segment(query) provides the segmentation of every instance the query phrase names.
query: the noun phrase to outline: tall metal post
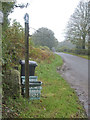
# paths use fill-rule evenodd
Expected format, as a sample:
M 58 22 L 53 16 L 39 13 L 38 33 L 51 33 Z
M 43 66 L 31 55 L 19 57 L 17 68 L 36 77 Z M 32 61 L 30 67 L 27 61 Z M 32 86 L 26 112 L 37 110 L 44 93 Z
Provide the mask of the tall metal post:
M 25 89 L 26 93 L 25 91 L 25 97 L 28 98 L 29 98 L 29 16 L 26 12 L 24 19 L 25 19 Z

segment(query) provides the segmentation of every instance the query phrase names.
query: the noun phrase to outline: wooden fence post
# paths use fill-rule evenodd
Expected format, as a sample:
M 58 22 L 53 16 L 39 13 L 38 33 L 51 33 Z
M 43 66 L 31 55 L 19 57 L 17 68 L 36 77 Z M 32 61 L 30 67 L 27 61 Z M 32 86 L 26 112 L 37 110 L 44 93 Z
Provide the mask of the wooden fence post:
M 26 12 L 24 19 L 25 19 L 25 97 L 28 98 L 29 98 L 29 16 Z

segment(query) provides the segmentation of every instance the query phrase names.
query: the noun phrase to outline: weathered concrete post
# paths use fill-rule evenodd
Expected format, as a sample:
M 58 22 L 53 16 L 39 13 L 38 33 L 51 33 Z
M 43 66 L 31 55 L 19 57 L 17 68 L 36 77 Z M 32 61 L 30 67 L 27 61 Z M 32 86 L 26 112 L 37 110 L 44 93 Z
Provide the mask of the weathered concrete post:
M 29 16 L 26 12 L 24 19 L 25 19 L 25 89 L 26 93 L 25 94 L 26 98 L 29 98 Z

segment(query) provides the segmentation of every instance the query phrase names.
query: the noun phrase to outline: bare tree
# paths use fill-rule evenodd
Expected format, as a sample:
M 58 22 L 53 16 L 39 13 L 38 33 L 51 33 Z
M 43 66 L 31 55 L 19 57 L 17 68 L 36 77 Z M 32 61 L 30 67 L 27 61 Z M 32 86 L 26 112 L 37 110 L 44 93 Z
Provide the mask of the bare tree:
M 90 52 L 90 0 L 88 3 L 88 28 L 87 26 L 88 32 L 88 48 Z M 89 52 L 89 54 L 90 54 L 90 53 Z
M 80 1 L 79 5 L 78 5 L 73 14 L 74 15 L 71 15 L 70 19 L 67 25 L 66 34 L 66 40 L 69 40 L 75 44 L 76 44 L 77 49 L 78 48 L 85 49 L 85 45 L 88 31 L 87 29 L 88 23 L 88 4 L 89 3 L 85 2 Z

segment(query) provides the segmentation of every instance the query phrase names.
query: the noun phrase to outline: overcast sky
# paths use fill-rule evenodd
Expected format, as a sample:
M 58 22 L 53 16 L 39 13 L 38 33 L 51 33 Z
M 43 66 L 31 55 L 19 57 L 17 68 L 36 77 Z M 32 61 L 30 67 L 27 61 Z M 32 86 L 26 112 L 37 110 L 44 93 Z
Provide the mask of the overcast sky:
M 11 14 L 10 14 L 9 18 L 13 19 L 11 20 L 16 19 L 24 28 L 24 16 L 26 12 L 29 14 L 29 26 L 32 27 L 31 29 L 30 27 L 30 34 L 31 34 L 36 31 L 33 29 L 32 28 L 35 28 L 37 30 L 39 28 L 43 27 L 47 27 L 47 28 L 52 30 L 55 34 L 55 36 L 58 40 L 59 41 L 63 41 L 64 39 L 64 30 L 69 19 L 71 14 L 73 14 L 74 11 L 78 4 L 80 0 L 17 0 L 19 4 L 20 3 L 29 3 L 30 5 L 29 4 L 28 8 L 21 9 L 19 8 L 14 9 L 14 12 Z

